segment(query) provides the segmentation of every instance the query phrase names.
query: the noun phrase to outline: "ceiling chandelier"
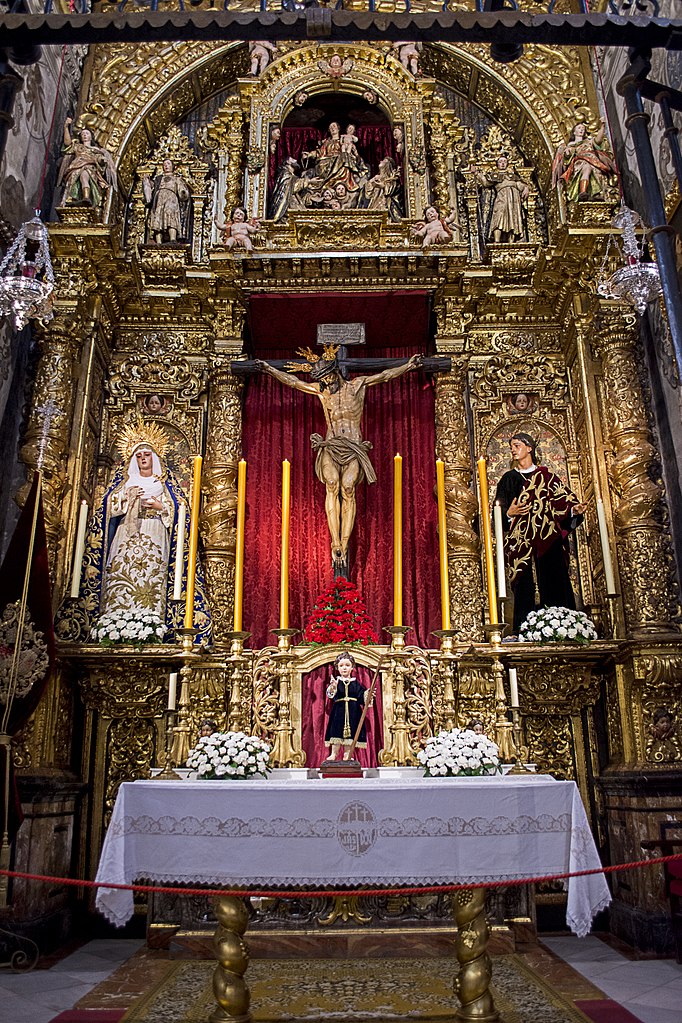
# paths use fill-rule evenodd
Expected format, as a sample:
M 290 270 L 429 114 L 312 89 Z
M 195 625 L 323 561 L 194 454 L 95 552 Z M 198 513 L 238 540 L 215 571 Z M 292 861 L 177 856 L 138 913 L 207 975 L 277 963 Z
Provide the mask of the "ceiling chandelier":
M 0 313 L 13 321 L 16 330 L 21 330 L 31 318 L 46 321 L 53 318 L 52 295 L 54 284 L 54 275 L 49 253 L 47 228 L 37 214 L 33 219 L 23 224 L 0 266 Z
M 644 237 L 640 247 L 636 233 L 636 227 L 642 224 L 641 218 L 621 200 L 621 208 L 612 221 L 613 226 L 622 230 L 622 248 L 614 237 L 610 236 L 599 276 L 597 292 L 605 298 L 624 299 L 631 303 L 640 315 L 644 313 L 648 304 L 658 298 L 662 292 L 659 271 L 656 263 L 641 261 L 644 243 Z M 606 267 L 610 248 L 613 244 L 624 260 L 624 265 L 616 270 L 611 276 L 606 276 Z

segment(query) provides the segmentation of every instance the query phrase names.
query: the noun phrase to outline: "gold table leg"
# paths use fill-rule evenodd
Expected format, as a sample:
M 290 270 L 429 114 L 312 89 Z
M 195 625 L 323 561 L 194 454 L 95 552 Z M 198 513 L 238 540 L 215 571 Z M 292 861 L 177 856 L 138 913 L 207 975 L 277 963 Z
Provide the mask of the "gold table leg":
M 454 917 L 457 925 L 456 954 L 460 968 L 454 984 L 455 993 L 461 1003 L 456 1013 L 456 1019 L 481 1023 L 492 1023 L 500 1019 L 489 988 L 492 972 L 491 961 L 487 951 L 489 931 L 485 915 L 486 889 L 468 889 L 457 892 L 453 898 Z
M 249 962 L 249 949 L 243 937 L 248 925 L 248 913 L 244 900 L 240 897 L 222 896 L 215 899 L 215 907 L 218 923 L 214 937 L 214 950 L 217 963 L 213 976 L 213 992 L 217 1004 L 209 1019 L 211 1023 L 248 1023 L 252 1018 L 250 1012 L 250 992 L 244 978 Z

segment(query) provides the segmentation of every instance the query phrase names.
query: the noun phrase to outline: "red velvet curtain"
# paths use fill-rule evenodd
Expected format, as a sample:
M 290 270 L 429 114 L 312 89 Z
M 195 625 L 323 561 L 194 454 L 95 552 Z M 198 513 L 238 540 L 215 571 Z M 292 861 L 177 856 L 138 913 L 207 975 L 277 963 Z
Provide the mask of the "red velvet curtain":
M 329 749 L 324 742 L 324 736 L 332 704 L 326 697 L 326 689 L 331 678 L 333 664 L 331 663 L 306 674 L 302 681 L 302 747 L 306 754 L 306 767 L 318 767 L 329 754 Z M 368 711 L 366 720 L 367 730 L 367 749 L 356 749 L 356 757 L 363 766 L 372 767 L 378 766 L 378 752 L 384 747 L 383 734 L 383 720 L 382 699 L 379 679 L 374 704 Z M 355 665 L 354 676 L 365 688 L 369 689 L 374 672 L 361 665 Z
M 244 595 L 244 628 L 252 633 L 251 645 L 258 647 L 274 642 L 269 630 L 278 626 L 281 507 L 281 467 L 283 458 L 291 460 L 290 626 L 302 629 L 318 596 L 332 581 L 330 541 L 324 510 L 324 487 L 315 476 L 310 434 L 327 432 L 319 399 L 287 388 L 267 375 L 259 375 L 248 382 L 244 408 L 243 451 L 248 463 Z M 385 640 L 380 628 L 393 623 L 392 578 L 393 455 L 398 452 L 404 457 L 403 621 L 415 629 L 407 636 L 407 642 L 435 646 L 430 632 L 440 627 L 440 606 L 435 479 L 435 430 L 433 389 L 422 373 L 413 372 L 397 380 L 368 389 L 362 427 L 363 436 L 374 444 L 371 454 L 379 482 L 369 486 L 365 481 L 357 487 L 357 518 L 351 542 L 351 578 L 359 587 L 378 635 Z M 414 353 L 412 347 L 367 350 L 367 355 L 402 359 Z M 284 358 L 293 353 L 258 349 L 260 358 Z

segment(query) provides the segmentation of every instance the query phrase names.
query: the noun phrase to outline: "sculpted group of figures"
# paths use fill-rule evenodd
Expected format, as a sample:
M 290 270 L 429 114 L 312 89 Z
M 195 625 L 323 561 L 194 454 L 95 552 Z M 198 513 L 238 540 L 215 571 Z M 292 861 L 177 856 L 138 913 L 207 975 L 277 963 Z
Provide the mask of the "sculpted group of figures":
M 290 211 L 311 210 L 343 211 L 358 210 L 384 211 L 393 222 L 405 217 L 404 186 L 401 170 L 406 148 L 401 126 L 393 127 L 394 156 L 384 156 L 373 171 L 361 150 L 356 125 L 330 121 L 325 137 L 312 149 L 303 151 L 298 160 L 289 155 L 279 168 L 268 202 L 268 218 L 280 222 Z M 104 207 L 107 194 L 117 190 L 117 170 L 111 154 L 97 143 L 91 127 L 82 126 L 72 135 L 72 118 L 65 122 L 63 157 L 58 178 L 59 204 Z M 556 150 L 552 172 L 553 185 L 563 187 L 569 201 L 592 201 L 602 198 L 616 171 L 603 124 L 592 134 L 583 121 L 575 125 L 568 140 Z M 142 191 L 147 212 L 145 241 L 149 244 L 172 245 L 190 241 L 192 189 L 170 158 L 164 158 L 155 175 L 142 177 Z M 528 240 L 527 209 L 529 187 L 503 152 L 497 159 L 493 169 L 472 169 L 483 203 L 486 192 L 491 194 L 484 230 L 487 242 L 508 244 Z M 411 236 L 426 248 L 460 241 L 460 228 L 455 210 L 444 211 L 431 204 L 424 211 L 424 219 L 411 225 Z M 226 223 L 215 218 L 219 241 L 229 249 L 250 251 L 262 225 L 241 206 L 234 206 Z M 275 145 L 281 129 L 274 127 L 269 144 Z M 365 94 L 376 104 L 377 96 L 369 89 Z M 264 60 L 262 53 L 254 50 L 254 59 Z

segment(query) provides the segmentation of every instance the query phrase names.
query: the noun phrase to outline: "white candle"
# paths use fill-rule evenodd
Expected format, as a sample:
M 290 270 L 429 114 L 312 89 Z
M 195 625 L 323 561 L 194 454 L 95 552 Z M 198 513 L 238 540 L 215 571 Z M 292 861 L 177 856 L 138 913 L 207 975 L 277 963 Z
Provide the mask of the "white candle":
M 511 708 L 519 708 L 519 701 L 517 677 L 517 670 L 514 668 L 509 668 L 509 680 L 511 703 Z
M 178 673 L 174 672 L 169 675 L 168 702 L 168 710 L 173 711 L 176 709 L 176 700 Z
M 85 543 L 85 535 L 87 526 L 88 510 L 88 504 L 84 499 L 80 505 L 76 539 L 76 543 L 73 561 L 70 594 L 70 598 L 77 598 L 79 594 Z
M 180 501 L 178 508 L 178 520 L 175 563 L 174 575 L 173 600 L 180 600 L 182 593 L 182 583 L 184 552 L 184 546 L 186 523 L 186 505 L 184 501 Z
M 498 595 L 499 599 L 505 599 L 507 596 L 505 571 L 504 554 L 504 536 L 501 505 L 499 501 L 496 501 L 494 507 L 494 524 L 498 591 Z
M 597 514 L 600 539 L 604 568 L 607 595 L 611 596 L 616 595 L 617 592 L 609 541 L 604 505 L 602 498 L 597 498 Z

